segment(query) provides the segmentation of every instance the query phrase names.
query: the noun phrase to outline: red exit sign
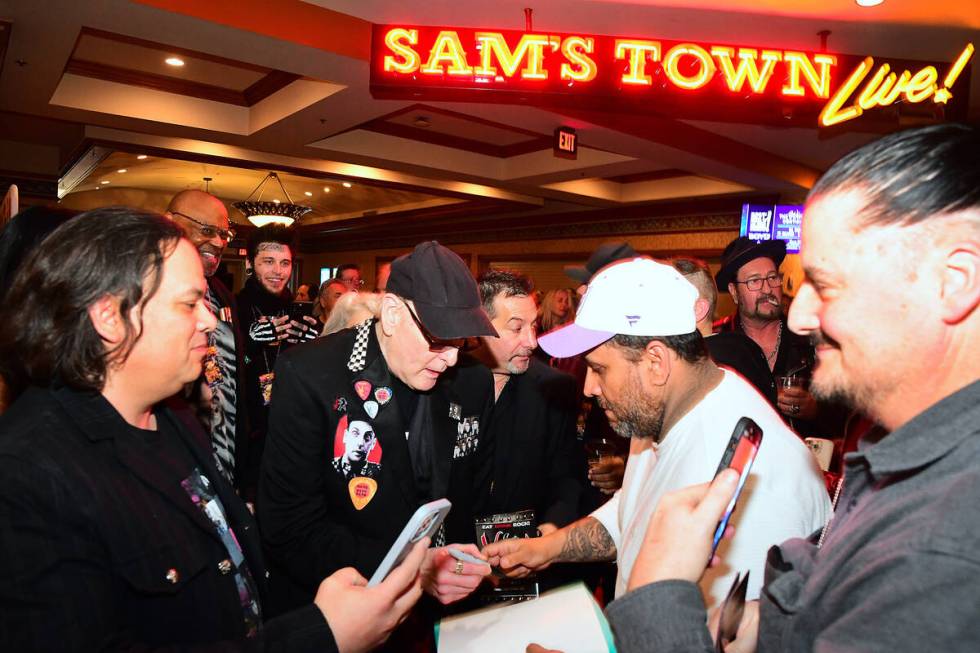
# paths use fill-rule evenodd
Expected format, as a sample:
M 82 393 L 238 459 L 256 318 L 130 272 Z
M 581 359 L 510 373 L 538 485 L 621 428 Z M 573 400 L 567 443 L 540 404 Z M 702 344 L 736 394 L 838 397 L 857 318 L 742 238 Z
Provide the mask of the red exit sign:
M 554 132 L 554 142 L 553 146 L 555 156 L 570 159 L 576 159 L 578 146 L 577 135 L 574 129 L 569 127 L 557 127 Z

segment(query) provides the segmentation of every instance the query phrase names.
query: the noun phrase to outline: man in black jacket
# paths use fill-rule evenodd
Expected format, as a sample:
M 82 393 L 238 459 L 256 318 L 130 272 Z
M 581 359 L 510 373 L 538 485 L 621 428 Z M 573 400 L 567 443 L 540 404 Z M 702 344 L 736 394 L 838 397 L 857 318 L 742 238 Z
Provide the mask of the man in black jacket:
M 462 259 L 434 241 L 419 244 L 411 254 L 395 259 L 379 317 L 286 352 L 279 359 L 257 507 L 266 551 L 293 584 L 282 593 L 286 606 L 309 600 L 322 576 L 348 564 L 370 577 L 416 508 L 429 501 L 446 497 L 454 504 L 423 566 L 423 588 L 443 604 L 467 597 L 490 570 L 487 566 L 454 561 L 444 547 L 445 542 L 473 542 L 473 516 L 489 490 L 493 450 L 485 429 L 492 400 L 490 371 L 476 363 L 454 367 L 464 338 L 496 334 L 479 301 L 475 282 Z M 345 434 L 356 421 L 370 426 L 376 441 L 366 458 L 372 471 L 348 478 L 347 469 L 335 467 L 334 459 L 345 454 Z M 472 544 L 461 547 L 478 556 L 480 552 Z
M 0 371 L 13 390 L 15 402 L 0 420 L 0 650 L 24 652 L 194 648 L 210 650 L 364 651 L 381 643 L 421 594 L 417 571 L 425 551 L 421 549 L 380 587 L 364 589 L 365 579 L 351 569 L 342 570 L 320 584 L 313 603 L 272 621 L 264 618 L 266 575 L 253 518 L 216 467 L 196 418 L 184 407 L 171 408 L 161 403 L 198 377 L 216 319 L 205 304 L 206 286 L 200 256 L 175 223 L 161 216 L 123 209 L 100 209 L 81 215 L 52 234 L 18 276 L 0 312 Z
M 484 338 L 475 356 L 491 369 L 494 381 L 495 401 L 490 427 L 496 449 L 493 490 L 489 506 L 490 513 L 502 513 L 534 509 L 539 530 L 545 535 L 578 519 L 585 467 L 584 450 L 576 437 L 576 421 L 579 398 L 574 378 L 543 363 L 532 355 L 537 343 L 535 329 L 536 309 L 530 280 L 522 275 L 502 270 L 489 270 L 478 279 L 481 300 L 500 338 Z

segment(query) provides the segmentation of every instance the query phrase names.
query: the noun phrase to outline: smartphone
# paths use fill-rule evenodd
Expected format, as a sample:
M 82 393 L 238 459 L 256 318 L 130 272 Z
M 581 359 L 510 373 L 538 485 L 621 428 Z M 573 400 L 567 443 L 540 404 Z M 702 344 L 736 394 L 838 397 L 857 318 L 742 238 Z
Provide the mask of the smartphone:
M 734 469 L 740 474 L 735 493 L 728 505 L 718 525 L 714 534 L 710 558 L 713 557 L 726 529 L 738 499 L 743 489 L 762 441 L 763 431 L 750 417 L 742 417 L 738 422 L 727 445 L 715 474 L 716 475 L 728 468 Z
M 313 302 L 301 302 L 293 302 L 289 310 L 289 317 L 291 321 L 296 321 L 302 323 L 304 322 L 303 317 L 308 316 L 312 314 Z
M 432 537 L 438 529 L 451 508 L 451 503 L 446 499 L 439 499 L 420 506 L 407 523 L 368 582 L 368 587 L 374 586 L 382 582 L 392 570 L 406 558 L 416 542 L 427 536 Z

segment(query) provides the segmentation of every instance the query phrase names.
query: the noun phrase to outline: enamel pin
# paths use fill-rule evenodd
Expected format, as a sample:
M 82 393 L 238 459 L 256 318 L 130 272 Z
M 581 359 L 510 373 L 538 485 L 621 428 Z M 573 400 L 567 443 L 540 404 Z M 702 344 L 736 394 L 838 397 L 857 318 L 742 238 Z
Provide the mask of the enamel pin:
M 370 382 L 365 380 L 359 380 L 354 383 L 354 389 L 356 394 L 362 401 L 367 400 L 370 395 L 371 389 L 372 387 Z
M 378 403 L 379 405 L 383 406 L 389 402 L 392 396 L 392 392 L 390 388 L 386 387 L 377 387 L 374 392 L 374 398 Z

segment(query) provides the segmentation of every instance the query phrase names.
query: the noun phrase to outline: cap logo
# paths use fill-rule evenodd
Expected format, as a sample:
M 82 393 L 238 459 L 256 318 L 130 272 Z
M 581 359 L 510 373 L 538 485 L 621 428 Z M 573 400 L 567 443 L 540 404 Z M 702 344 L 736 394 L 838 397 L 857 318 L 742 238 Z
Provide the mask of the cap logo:
M 624 315 L 630 327 L 634 326 L 641 318 L 641 316 L 635 315 Z

